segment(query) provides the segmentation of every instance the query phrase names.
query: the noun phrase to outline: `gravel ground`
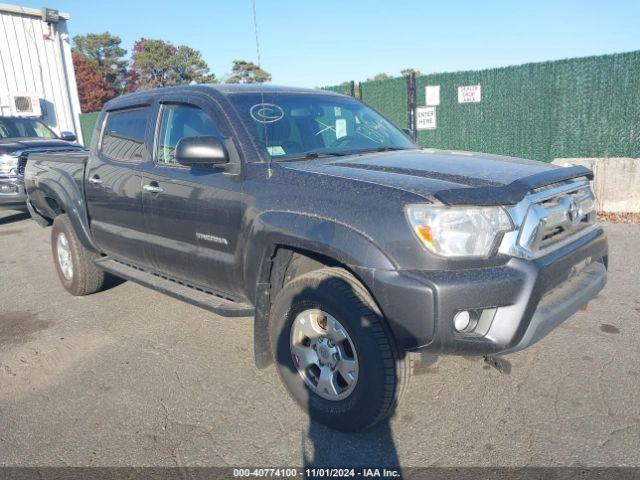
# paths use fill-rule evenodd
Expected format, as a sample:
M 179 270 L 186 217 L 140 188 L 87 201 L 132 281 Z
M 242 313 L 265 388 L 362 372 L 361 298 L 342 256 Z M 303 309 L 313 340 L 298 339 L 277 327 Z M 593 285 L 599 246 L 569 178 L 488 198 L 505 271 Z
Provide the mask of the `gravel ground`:
M 312 422 L 297 408 L 281 386 L 273 367 L 260 371 L 253 367 L 251 320 L 221 318 L 129 282 L 90 296 L 74 299 L 59 285 L 50 256 L 49 229 L 41 229 L 24 215 L 0 211 L 0 465 L 147 466 L 300 466 L 304 464 L 435 466 L 640 466 L 640 225 L 625 224 L 607 225 L 611 254 L 609 284 L 586 312 L 578 313 L 539 344 L 508 357 L 514 366 L 509 376 L 484 367 L 479 358 L 441 357 L 436 364 L 419 368 L 403 404 L 391 421 L 362 434 L 340 434 Z

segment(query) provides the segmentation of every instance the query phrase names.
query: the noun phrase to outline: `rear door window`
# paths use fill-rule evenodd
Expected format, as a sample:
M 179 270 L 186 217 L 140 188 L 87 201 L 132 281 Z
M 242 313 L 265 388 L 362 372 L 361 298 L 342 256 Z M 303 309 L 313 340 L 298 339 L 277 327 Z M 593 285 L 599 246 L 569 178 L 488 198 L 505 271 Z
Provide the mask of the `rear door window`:
M 142 162 L 145 145 L 145 135 L 150 115 L 150 107 L 110 112 L 107 117 L 101 145 L 101 150 L 104 155 L 114 160 L 129 162 Z

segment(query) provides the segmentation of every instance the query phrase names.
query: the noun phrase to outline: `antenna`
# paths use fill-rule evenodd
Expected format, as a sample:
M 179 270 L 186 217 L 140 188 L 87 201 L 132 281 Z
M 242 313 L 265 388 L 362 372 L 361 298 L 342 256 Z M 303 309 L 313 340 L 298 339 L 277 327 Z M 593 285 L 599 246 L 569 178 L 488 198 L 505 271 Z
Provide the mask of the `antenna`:
M 258 28 L 257 21 L 256 4 L 256 0 L 252 0 L 253 14 L 254 31 L 255 37 L 257 60 L 258 67 L 262 67 L 261 66 L 260 47 L 259 42 Z
M 256 6 L 256 0 L 252 0 L 253 18 L 256 48 L 257 58 L 257 64 L 259 68 L 261 68 L 261 64 L 260 47 L 258 29 L 257 17 Z M 272 174 L 271 161 L 271 154 L 267 150 L 267 178 L 271 178 Z M 264 127 L 265 143 L 268 144 L 268 137 L 267 139 L 268 131 L 266 126 Z M 261 103 L 265 104 L 264 103 L 264 94 L 261 89 Z

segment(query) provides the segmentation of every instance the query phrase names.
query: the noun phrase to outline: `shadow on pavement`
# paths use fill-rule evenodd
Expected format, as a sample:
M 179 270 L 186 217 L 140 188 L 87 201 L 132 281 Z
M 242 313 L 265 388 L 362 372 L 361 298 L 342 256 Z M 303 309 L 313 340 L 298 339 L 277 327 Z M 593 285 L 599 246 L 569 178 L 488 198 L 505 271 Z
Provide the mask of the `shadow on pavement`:
M 306 442 L 303 446 L 303 462 L 304 468 L 323 467 L 335 467 L 339 468 L 356 467 L 381 467 L 400 468 L 399 460 L 391 428 L 389 423 L 389 419 L 385 419 L 374 427 L 363 432 L 353 433 L 343 433 L 329 428 L 314 421 L 310 421 Z
M 31 218 L 28 212 L 20 212 L 16 211 L 15 213 L 11 213 L 6 216 L 0 217 L 0 225 L 6 225 L 21 221 L 26 220 Z

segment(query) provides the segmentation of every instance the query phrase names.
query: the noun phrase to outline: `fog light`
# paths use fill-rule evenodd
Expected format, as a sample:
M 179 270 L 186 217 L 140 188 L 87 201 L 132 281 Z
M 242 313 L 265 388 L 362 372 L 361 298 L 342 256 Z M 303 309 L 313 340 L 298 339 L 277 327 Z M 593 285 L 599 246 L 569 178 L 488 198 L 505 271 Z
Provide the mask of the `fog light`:
M 454 325 L 455 329 L 459 332 L 463 332 L 469 327 L 471 320 L 471 315 L 469 311 L 459 311 L 454 317 Z

